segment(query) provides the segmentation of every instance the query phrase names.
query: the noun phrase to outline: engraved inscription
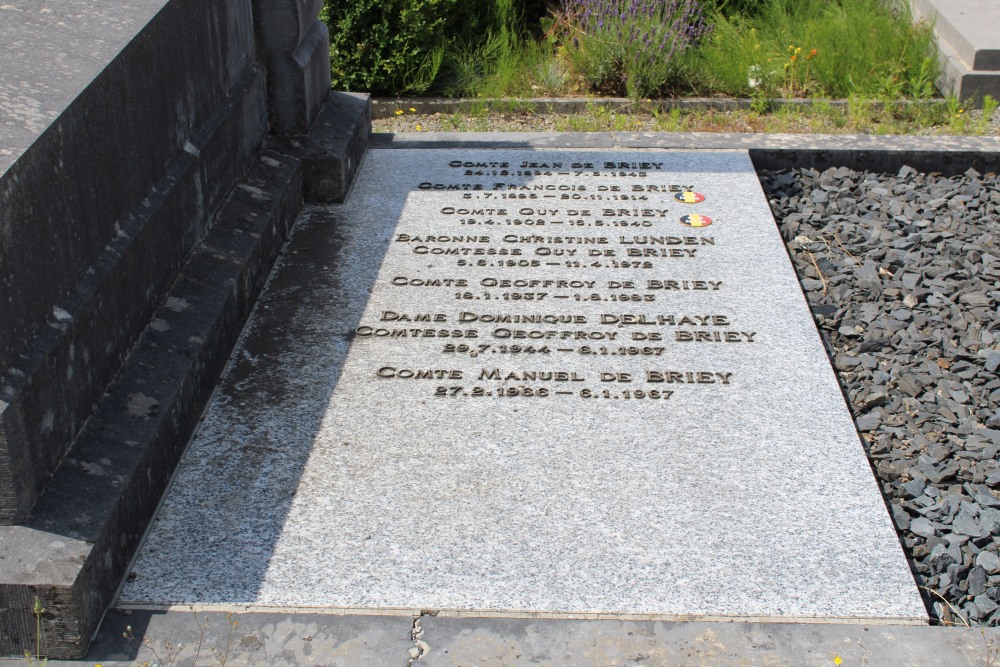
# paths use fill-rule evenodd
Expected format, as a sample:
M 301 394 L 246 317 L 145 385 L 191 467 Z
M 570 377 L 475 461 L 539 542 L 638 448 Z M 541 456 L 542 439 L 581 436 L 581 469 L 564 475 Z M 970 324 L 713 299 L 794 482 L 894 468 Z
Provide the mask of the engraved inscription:
M 715 275 L 707 259 L 724 249 L 719 220 L 711 230 L 684 224 L 682 216 L 709 214 L 712 192 L 701 183 L 676 180 L 664 174 L 664 162 L 649 159 L 585 161 L 549 159 L 491 160 L 447 159 L 443 165 L 450 177 L 417 182 L 418 196 L 435 198 L 424 219 L 401 224 L 392 236 L 390 251 L 414 257 L 413 268 L 391 274 L 382 285 L 387 302 L 367 315 L 353 331 L 355 343 L 385 346 L 385 361 L 371 370 L 378 382 L 414 381 L 412 392 L 439 398 L 500 398 L 661 402 L 675 399 L 679 392 L 729 390 L 740 378 L 724 364 L 705 368 L 703 351 L 698 365 L 675 367 L 695 350 L 739 350 L 759 343 L 758 333 L 725 307 L 729 280 Z M 420 367 L 392 361 L 391 352 L 402 346 L 419 346 Z M 424 300 L 437 305 L 421 309 Z

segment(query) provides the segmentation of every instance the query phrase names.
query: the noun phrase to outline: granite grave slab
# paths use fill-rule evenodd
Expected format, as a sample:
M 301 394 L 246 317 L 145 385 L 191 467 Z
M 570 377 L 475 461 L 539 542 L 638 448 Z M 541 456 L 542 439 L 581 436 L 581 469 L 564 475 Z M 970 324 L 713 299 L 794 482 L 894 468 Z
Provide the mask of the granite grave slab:
M 122 606 L 219 605 L 559 616 L 925 622 L 927 616 L 852 421 L 746 151 L 390 149 L 369 151 L 347 203 L 306 208 L 174 480 L 119 599 Z

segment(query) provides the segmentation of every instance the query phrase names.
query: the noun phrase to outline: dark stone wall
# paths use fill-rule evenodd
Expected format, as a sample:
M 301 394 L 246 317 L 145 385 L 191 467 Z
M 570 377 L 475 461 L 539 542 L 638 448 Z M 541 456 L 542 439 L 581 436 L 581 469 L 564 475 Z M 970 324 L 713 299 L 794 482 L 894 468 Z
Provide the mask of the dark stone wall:
M 23 344 L 52 313 L 52 307 L 68 295 L 84 271 L 90 267 L 126 217 L 140 206 L 152 186 L 163 178 L 185 143 L 209 119 L 254 59 L 250 1 L 176 0 L 168 3 L 151 22 L 0 179 L 0 265 L 0 289 L 5 297 L 5 316 L 0 319 L 0 368 L 11 364 Z
M 116 372 L 230 188 L 246 170 L 268 130 L 263 78 L 256 64 L 251 0 L 169 0 L 147 24 L 0 178 L 0 294 L 3 298 L 0 320 L 0 524 L 23 522 L 41 489 Z

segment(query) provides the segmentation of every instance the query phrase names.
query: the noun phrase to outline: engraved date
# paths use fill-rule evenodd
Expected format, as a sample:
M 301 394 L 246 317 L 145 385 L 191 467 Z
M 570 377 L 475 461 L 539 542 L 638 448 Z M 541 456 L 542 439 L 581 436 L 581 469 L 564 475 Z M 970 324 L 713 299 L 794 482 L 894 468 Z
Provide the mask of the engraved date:
M 493 293 L 485 292 L 480 295 L 467 291 L 465 292 L 455 292 L 455 299 L 460 300 L 494 300 L 517 301 L 542 301 L 548 296 L 548 292 L 529 292 L 519 293 L 515 292 Z
M 669 400 L 674 392 L 672 391 L 650 390 L 625 390 L 618 392 L 605 389 L 597 391 L 589 389 L 581 389 L 578 395 L 582 398 L 594 399 L 631 400 L 640 400 L 644 399 L 653 400 Z
M 548 346 L 516 345 L 500 345 L 480 344 L 476 345 L 460 344 L 445 344 L 442 353 L 464 354 L 473 358 L 487 354 L 549 354 L 551 351 Z
M 604 346 L 597 347 L 585 346 L 581 346 L 577 351 L 582 355 L 611 356 L 661 356 L 666 348 L 664 347 L 642 347 L 626 346 L 615 348 L 611 348 Z
M 499 387 L 490 389 L 478 386 L 468 388 L 461 386 L 437 386 L 434 393 L 434 397 L 488 397 L 492 396 L 503 397 L 542 398 L 550 396 L 550 389 L 546 387 L 533 387 L 520 385 L 520 386 Z

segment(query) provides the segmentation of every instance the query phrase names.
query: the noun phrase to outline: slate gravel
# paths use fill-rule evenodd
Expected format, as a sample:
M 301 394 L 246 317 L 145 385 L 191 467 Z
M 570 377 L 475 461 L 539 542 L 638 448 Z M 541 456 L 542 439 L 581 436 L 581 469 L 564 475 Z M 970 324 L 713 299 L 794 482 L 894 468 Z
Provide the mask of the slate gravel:
M 896 174 L 862 173 L 844 169 L 762 172 L 761 179 L 845 393 L 932 617 L 944 624 L 1000 625 L 1000 318 L 1000 178 L 969 171 L 962 177 L 948 178 L 904 168 Z

